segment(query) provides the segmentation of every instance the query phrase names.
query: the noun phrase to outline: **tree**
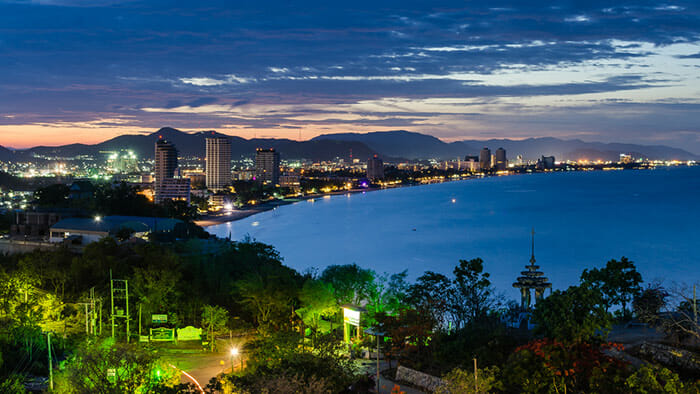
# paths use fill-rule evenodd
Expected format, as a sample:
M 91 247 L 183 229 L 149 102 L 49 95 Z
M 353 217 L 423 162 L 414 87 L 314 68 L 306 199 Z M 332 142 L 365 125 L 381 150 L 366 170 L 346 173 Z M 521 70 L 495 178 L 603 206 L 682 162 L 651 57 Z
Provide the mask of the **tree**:
M 57 373 L 56 382 L 56 392 L 61 393 L 89 393 L 108 394 L 128 392 L 155 392 L 160 387 L 172 387 L 179 384 L 180 377 L 176 370 L 159 361 L 153 351 L 140 345 L 121 343 L 115 343 L 110 338 L 97 343 L 91 343 L 87 342 L 79 346 L 73 357 L 68 360 L 64 371 Z
M 499 372 L 498 367 L 487 367 L 486 369 L 477 369 L 477 375 L 475 380 L 474 372 L 456 368 L 451 371 L 442 378 L 445 384 L 438 387 L 434 392 L 436 394 L 452 394 L 456 393 L 465 394 L 469 394 L 490 393 L 495 389 L 494 384 L 496 383 Z
M 367 288 L 367 302 L 366 307 L 371 315 L 382 312 L 388 312 L 394 314 L 398 313 L 402 309 L 406 307 L 405 303 L 408 286 L 405 280 L 408 271 L 403 272 L 389 276 L 386 273 L 375 277 L 373 281 Z
M 219 306 L 205 305 L 203 308 L 201 316 L 201 323 L 208 333 L 208 339 L 211 344 L 213 351 L 214 349 L 215 339 L 214 337 L 215 333 L 224 329 L 228 322 L 229 314 L 227 310 Z
M 34 196 L 39 206 L 48 206 L 59 207 L 66 206 L 68 202 L 68 197 L 70 193 L 70 188 L 64 184 L 54 184 L 38 189 L 34 192 Z
M 340 309 L 335 298 L 332 285 L 323 282 L 319 280 L 309 279 L 308 278 L 299 294 L 299 299 L 303 307 L 298 310 L 305 323 L 312 327 L 316 333 L 319 329 L 321 318 L 333 316 Z
M 601 336 L 605 334 L 605 330 L 611 327 L 611 315 L 604 309 L 601 292 L 585 287 L 571 286 L 565 291 L 558 290 L 538 302 L 533 313 L 533 319 L 536 325 L 536 332 L 547 338 L 570 341 L 585 341 L 595 336 Z
M 444 275 L 430 271 L 426 271 L 423 275 L 419 277 L 413 285 L 411 285 L 408 291 L 410 303 L 414 306 L 423 310 L 431 314 L 434 320 L 439 326 L 447 326 L 447 314 L 449 310 L 449 305 L 448 301 L 452 288 L 452 282 Z
M 156 313 L 173 313 L 176 309 L 176 303 L 181 294 L 179 290 L 179 283 L 182 275 L 177 262 L 172 255 L 164 254 L 158 262 L 146 267 L 134 267 L 133 281 L 130 287 L 142 308 L 142 313 L 146 316 Z
M 376 275 L 372 270 L 364 269 L 355 264 L 347 265 L 332 265 L 327 267 L 321 274 L 320 279 L 324 282 L 332 284 L 336 298 L 340 304 L 348 303 L 357 305 L 367 298 L 370 287 L 374 281 Z
M 607 355 L 606 352 L 612 349 L 621 350 L 623 346 L 613 343 L 604 343 L 572 342 L 547 339 L 539 339 L 531 342 L 516 349 L 504 365 L 499 389 L 504 392 L 541 393 L 587 393 L 594 392 L 622 394 L 626 392 L 621 386 L 628 373 L 626 363 Z
M 602 294 L 606 311 L 612 306 L 621 305 L 623 320 L 627 315 L 627 305 L 641 290 L 640 284 L 642 281 L 641 273 L 637 272 L 634 263 L 623 256 L 619 261 L 613 259 L 607 262 L 605 267 L 601 269 L 584 270 L 581 276 L 581 283 L 592 288 L 599 290 Z
M 264 277 L 259 274 L 252 274 L 245 279 L 235 282 L 235 296 L 238 297 L 239 301 L 254 317 L 258 325 L 259 330 L 265 333 L 274 325 L 278 325 L 288 314 L 291 308 L 291 303 L 294 297 L 293 291 L 282 278 L 272 276 Z
M 403 309 L 393 315 L 388 315 L 382 312 L 376 315 L 378 329 L 391 339 L 391 345 L 388 354 L 398 354 L 400 359 L 405 359 L 410 360 L 413 364 L 418 363 L 427 356 L 430 349 L 431 338 L 435 324 L 432 318 L 431 314 L 412 309 Z
M 666 299 L 669 295 L 663 287 L 659 284 L 649 284 L 648 287 L 635 297 L 632 304 L 633 310 L 635 314 L 641 321 L 648 322 L 652 322 L 656 320 L 660 311 L 666 304 Z
M 700 387 L 697 383 L 683 383 L 680 379 L 678 375 L 667 369 L 662 367 L 647 364 L 638 369 L 635 373 L 628 377 L 625 382 L 625 387 L 631 392 L 644 394 L 661 393 L 675 393 L 679 394 L 686 393 L 697 393 Z
M 349 385 L 357 379 L 357 370 L 354 362 L 346 357 L 341 350 L 343 345 L 330 336 L 319 336 L 317 346 L 311 352 L 300 345 L 302 337 L 294 331 L 276 331 L 267 336 L 256 338 L 246 344 L 246 353 L 248 357 L 247 367 L 242 376 L 229 375 L 219 380 L 219 390 L 236 389 L 232 392 L 244 392 L 248 390 L 253 393 L 328 393 L 345 392 Z
M 468 260 L 460 260 L 458 265 L 454 270 L 455 279 L 453 279 L 454 291 L 452 292 L 451 307 L 451 311 L 457 327 L 462 327 L 469 321 L 475 321 L 485 315 L 489 308 L 493 304 L 492 295 L 493 291 L 489 280 L 490 274 L 483 272 L 483 260 L 479 258 Z

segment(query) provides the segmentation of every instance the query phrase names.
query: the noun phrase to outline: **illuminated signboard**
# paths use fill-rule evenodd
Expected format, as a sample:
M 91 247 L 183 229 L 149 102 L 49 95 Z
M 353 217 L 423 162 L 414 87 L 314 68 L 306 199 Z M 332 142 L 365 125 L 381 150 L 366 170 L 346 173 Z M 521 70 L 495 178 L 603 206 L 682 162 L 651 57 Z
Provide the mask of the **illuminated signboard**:
M 344 313 L 344 322 L 354 326 L 359 326 L 360 324 L 360 311 L 353 310 L 351 309 L 345 308 L 343 309 Z
M 167 323 L 167 315 L 165 314 L 153 314 L 152 317 L 152 323 L 156 323 L 160 324 Z

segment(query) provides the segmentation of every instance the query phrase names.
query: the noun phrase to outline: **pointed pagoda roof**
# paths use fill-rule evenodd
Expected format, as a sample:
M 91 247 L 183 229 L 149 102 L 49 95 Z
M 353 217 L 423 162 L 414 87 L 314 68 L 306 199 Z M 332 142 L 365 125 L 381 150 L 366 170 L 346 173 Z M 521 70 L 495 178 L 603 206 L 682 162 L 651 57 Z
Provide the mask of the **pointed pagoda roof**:
M 530 265 L 525 265 L 526 271 L 521 271 L 521 275 L 513 285 L 514 288 L 537 289 L 542 289 L 551 288 L 552 284 L 548 282 L 548 278 L 544 277 L 544 273 L 539 270 L 539 265 L 535 265 L 536 261 L 534 253 L 534 238 L 535 232 L 533 228 L 531 233 L 532 237 Z

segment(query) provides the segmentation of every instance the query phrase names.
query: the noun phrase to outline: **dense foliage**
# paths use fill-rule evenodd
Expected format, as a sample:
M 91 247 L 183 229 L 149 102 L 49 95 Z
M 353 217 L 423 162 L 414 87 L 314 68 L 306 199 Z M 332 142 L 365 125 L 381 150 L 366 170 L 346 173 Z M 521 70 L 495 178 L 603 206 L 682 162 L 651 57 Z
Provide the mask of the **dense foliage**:
M 330 266 L 319 274 L 301 274 L 285 265 L 275 248 L 252 240 L 191 239 L 166 243 L 132 244 L 107 238 L 87 246 L 80 255 L 61 249 L 0 257 L 0 392 L 22 392 L 22 383 L 29 375 L 46 376 L 48 353 L 46 332 L 53 332 L 52 352 L 56 361 L 56 392 L 188 392 L 193 387 L 179 386 L 179 373 L 143 344 L 125 344 L 123 322 L 117 323 L 117 342 L 105 340 L 110 330 L 86 334 L 86 304 L 95 299 L 103 321 L 107 325 L 110 277 L 129 281 L 133 340 L 157 325 L 150 316 L 167 314 L 170 327 L 201 326 L 213 351 L 216 335 L 237 333 L 246 338 L 242 343 L 241 367 L 212 381 L 209 389 L 232 393 L 365 392 L 373 385 L 369 374 L 360 370 L 351 358 L 379 346 L 391 365 L 400 364 L 445 378 L 444 392 L 616 393 L 635 392 L 691 392 L 698 387 L 684 375 L 654 365 L 636 369 L 615 356 L 627 350 L 605 340 L 614 318 L 609 309 L 631 305 L 636 317 L 648 319 L 668 307 L 666 290 L 656 285 L 638 289 L 641 278 L 628 259 L 612 260 L 601 270 L 584 271 L 580 285 L 553 292 L 527 311 L 512 303 L 504 305 L 491 285 L 485 262 L 478 258 L 459 261 L 450 276 L 427 271 L 410 284 L 406 272 L 391 274 L 375 272 L 356 265 Z M 364 307 L 361 331 L 368 329 L 371 334 L 353 335 L 351 346 L 343 343 L 343 304 Z M 534 332 L 508 324 L 512 318 L 525 314 L 537 325 Z M 695 309 L 687 299 L 680 303 L 674 316 L 693 316 Z M 685 319 L 678 329 L 697 332 L 697 324 Z M 482 379 L 473 380 L 474 362 Z

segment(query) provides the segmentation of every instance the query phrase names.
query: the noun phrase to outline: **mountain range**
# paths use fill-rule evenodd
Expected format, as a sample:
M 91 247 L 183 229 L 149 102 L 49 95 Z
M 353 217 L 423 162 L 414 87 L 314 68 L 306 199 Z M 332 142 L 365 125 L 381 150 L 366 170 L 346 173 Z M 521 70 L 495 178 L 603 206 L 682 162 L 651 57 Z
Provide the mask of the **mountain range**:
M 98 156 L 128 148 L 142 158 L 152 158 L 154 154 L 154 144 L 161 137 L 174 143 L 182 157 L 205 157 L 205 138 L 209 136 L 227 137 L 231 140 L 233 160 L 253 156 L 256 148 L 275 148 L 284 160 L 307 159 L 312 161 L 357 158 L 363 160 L 375 155 L 390 161 L 438 158 L 443 159 L 455 159 L 470 155 L 477 155 L 482 147 L 489 147 L 493 153 L 499 146 L 505 149 L 510 160 L 520 155 L 528 161 L 543 156 L 554 156 L 558 160 L 576 160 L 580 159 L 599 160 L 618 160 L 621 153 L 630 154 L 635 157 L 664 160 L 700 160 L 699 156 L 681 149 L 660 145 L 647 145 L 589 142 L 551 138 L 531 138 L 520 140 L 501 139 L 483 140 L 467 140 L 448 143 L 429 135 L 405 131 L 388 131 L 384 132 L 327 134 L 318 136 L 308 141 L 297 141 L 286 139 L 247 139 L 221 134 L 214 131 L 185 132 L 166 126 L 154 133 L 137 135 L 124 135 L 93 145 L 75 144 L 53 147 L 40 146 L 23 150 L 14 151 L 0 146 L 0 161 L 24 161 L 43 156 L 62 157 L 68 158 L 83 155 Z

